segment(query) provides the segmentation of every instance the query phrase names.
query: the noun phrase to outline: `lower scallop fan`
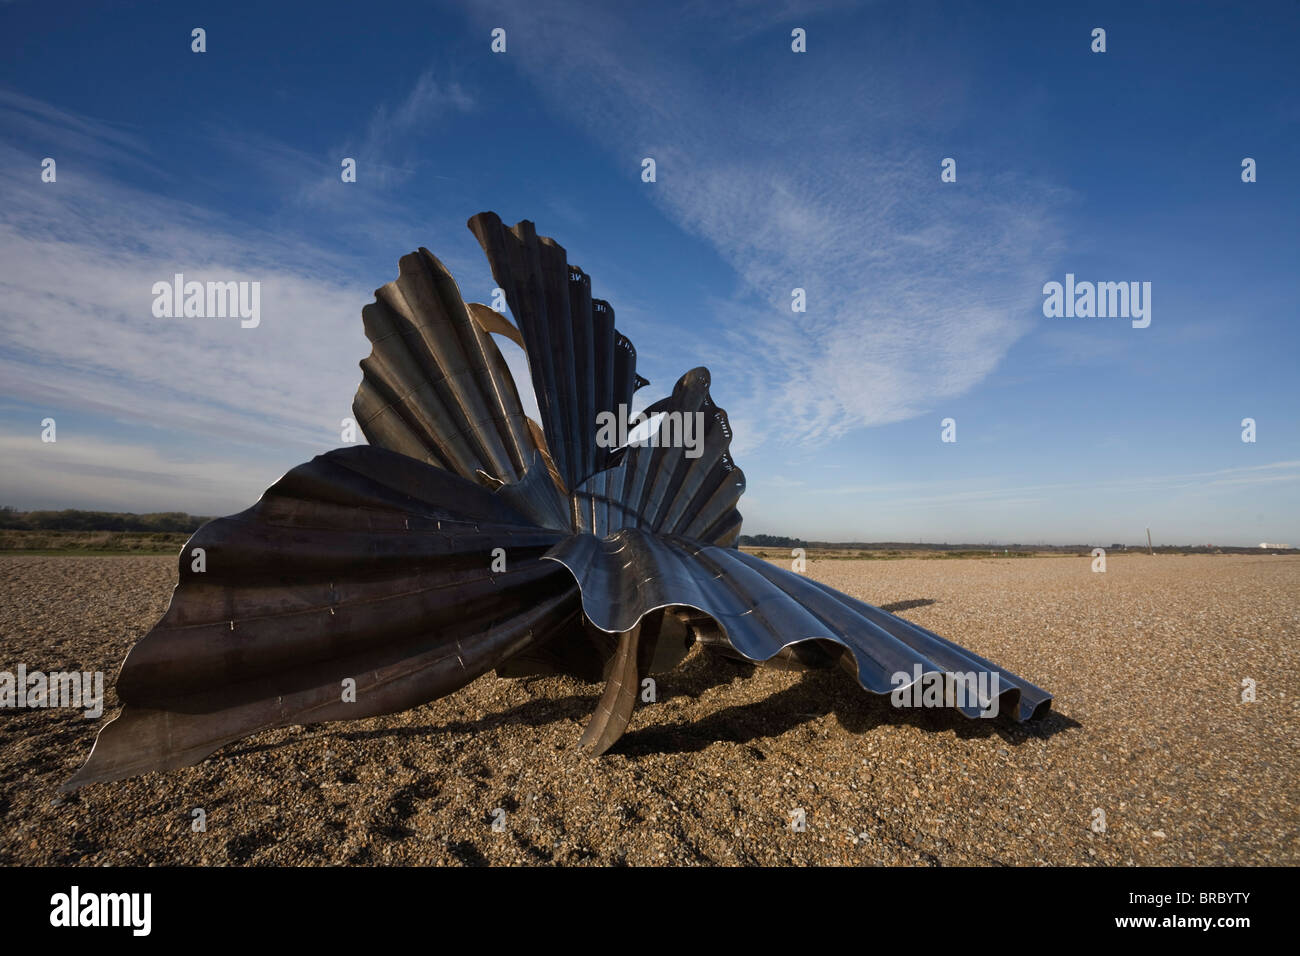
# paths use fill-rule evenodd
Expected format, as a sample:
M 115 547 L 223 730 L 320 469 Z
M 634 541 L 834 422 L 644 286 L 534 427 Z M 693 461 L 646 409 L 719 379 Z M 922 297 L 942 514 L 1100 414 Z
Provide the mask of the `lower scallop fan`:
M 398 712 L 453 692 L 512 656 L 561 632 L 580 630 L 579 594 L 564 569 L 539 559 L 563 535 L 538 527 L 484 488 L 448 472 L 371 445 L 327 453 L 289 472 L 246 512 L 209 522 L 192 537 L 181 559 L 180 580 L 166 615 L 129 653 L 117 681 L 123 712 L 103 728 L 85 765 L 64 788 L 193 764 L 225 744 L 265 729 L 310 722 L 351 719 Z M 493 572 L 492 551 L 500 546 L 509 553 L 508 571 Z M 355 701 L 344 700 L 344 680 L 355 681 Z M 195 570 L 195 549 L 203 549 L 204 571 Z
M 604 539 L 587 533 L 571 537 L 552 548 L 544 558 L 567 566 L 582 590 L 584 613 L 594 626 L 612 633 L 632 633 L 644 616 L 663 608 L 685 607 L 699 610 L 708 620 L 696 619 L 700 637 L 709 645 L 736 652 L 747 660 L 763 663 L 781 658 L 790 665 L 836 663 L 855 675 L 863 689 L 882 696 L 900 688 L 893 675 L 908 674 L 907 687 L 917 674 L 985 674 L 998 677 L 999 708 L 1021 721 L 1043 717 L 1050 708 L 1051 694 L 918 625 L 736 549 L 713 546 L 677 536 L 651 534 L 638 529 L 623 529 Z M 981 708 L 971 705 L 957 708 L 970 717 L 980 716 Z

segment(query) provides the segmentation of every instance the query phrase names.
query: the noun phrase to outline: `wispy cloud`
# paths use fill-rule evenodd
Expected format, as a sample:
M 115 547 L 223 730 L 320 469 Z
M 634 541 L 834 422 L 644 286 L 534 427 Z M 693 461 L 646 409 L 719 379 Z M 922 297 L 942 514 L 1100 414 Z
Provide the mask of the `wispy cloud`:
M 98 414 L 121 420 L 268 446 L 330 444 L 359 380 L 357 361 L 369 351 L 357 317 L 371 290 L 349 278 L 357 264 L 289 235 L 269 232 L 188 203 L 168 199 L 85 168 L 61 171 L 56 183 L 41 183 L 34 158 L 8 146 L 0 146 L 0 258 L 6 265 L 0 280 L 0 374 L 8 392 L 38 406 Z M 244 330 L 235 319 L 153 317 L 153 286 L 179 272 L 189 280 L 258 281 L 262 288 L 262 325 Z M 44 117 L 46 140 L 60 150 L 71 142 L 122 141 L 109 127 L 26 101 L 22 107 Z M 8 118 L 13 100 L 0 101 L 0 118 Z
M 984 488 L 972 488 L 970 479 L 934 482 L 919 485 L 915 482 L 866 485 L 859 484 L 833 487 L 819 492 L 826 495 L 883 496 L 896 506 L 960 502 L 972 503 L 1005 499 L 1019 499 L 1028 494 L 1047 493 L 1058 496 L 1066 492 L 1130 492 L 1148 495 L 1164 492 L 1213 489 L 1217 487 L 1261 485 L 1300 481 L 1300 461 L 1282 461 L 1268 464 L 1198 472 L 1150 476 L 1100 477 L 1083 481 L 1016 485 L 996 483 Z M 929 494 L 915 494 L 918 488 L 931 489 Z
M 354 247 L 343 252 L 288 230 L 273 231 L 129 184 L 113 170 L 151 177 L 145 145 L 116 127 L 15 94 L 0 94 L 0 123 L 26 129 L 60 157 L 94 157 L 95 163 L 61 163 L 57 183 L 40 182 L 39 158 L 0 144 L 0 373 L 7 394 L 58 417 L 62 439 L 53 446 L 32 445 L 28 433 L 1 439 L 24 463 L 6 467 L 5 489 L 88 506 L 134 503 L 136 507 L 227 510 L 265 488 L 277 466 L 338 445 L 340 428 L 360 378 L 357 362 L 369 352 L 359 315 L 377 283 Z M 178 271 L 189 281 L 253 281 L 261 283 L 261 324 L 245 330 L 235 318 L 156 318 L 152 313 L 154 282 L 170 282 Z M 400 135 L 446 109 L 469 109 L 473 102 L 458 86 L 441 87 L 426 75 L 394 106 L 377 108 L 357 152 L 379 155 Z M 144 444 L 111 442 L 71 428 L 89 417 L 182 438 L 200 436 L 250 453 L 238 468 L 211 461 L 179 465 Z M 293 181 L 321 164 L 294 147 L 248 135 L 222 139 Z M 366 230 L 406 228 L 412 217 L 377 189 L 362 198 Z M 531 414 L 537 415 L 521 352 L 502 343 Z
M 756 57 L 751 72 L 720 88 L 689 53 L 710 19 L 676 18 L 676 33 L 657 33 L 654 49 L 603 5 L 577 4 L 560 11 L 515 3 L 508 17 L 493 13 L 530 39 L 511 53 L 557 108 L 582 124 L 637 175 L 642 156 L 656 158 L 659 182 L 644 188 L 676 223 L 707 240 L 734 269 L 742 284 L 719 316 L 728 333 L 698 343 L 703 358 L 721 375 L 749 381 L 748 390 L 728 410 L 749 427 L 779 406 L 781 440 L 820 443 L 859 427 L 907 419 L 975 386 L 994 370 L 1008 348 L 1029 329 L 1044 257 L 1057 237 L 1046 210 L 1050 188 L 1009 174 L 982 177 L 978 187 L 940 184 L 940 152 L 916 116 L 924 112 L 861 63 L 832 67 L 810 56 L 804 77 Z M 791 290 L 806 289 L 808 312 L 791 313 Z M 786 32 L 776 32 L 768 45 L 776 57 L 789 46 Z M 854 110 L 851 124 L 826 102 L 830 97 Z
M 185 458 L 167 457 L 151 445 L 115 441 L 84 435 L 43 444 L 34 428 L 28 436 L 0 435 L 0 455 L 6 463 L 0 478 L 0 502 L 24 508 L 57 508 L 76 507 L 95 510 L 180 511 L 196 514 L 219 515 L 250 506 L 277 475 L 267 474 L 263 463 L 212 457 Z
M 364 178 L 368 189 L 382 191 L 402 184 L 415 175 L 424 161 L 413 144 L 428 136 L 431 124 L 449 114 L 470 112 L 475 106 L 475 99 L 457 83 L 439 83 L 430 70 L 420 75 L 406 96 L 394 104 L 382 103 L 376 107 L 363 133 L 346 138 L 334 151 L 338 158 L 331 157 L 326 175 L 308 182 L 301 187 L 299 197 L 306 201 L 321 201 L 338 196 L 337 187 L 340 181 L 340 164 L 344 156 L 357 160 L 358 183 Z
M 150 151 L 145 138 L 134 131 L 117 124 L 108 123 L 71 111 L 57 108 L 48 103 L 12 90 L 0 89 L 0 117 L 8 138 L 47 143 L 82 158 L 90 158 L 102 163 L 127 163 L 148 168 L 151 174 L 163 176 L 163 171 L 149 163 Z
M 398 139 L 413 132 L 444 113 L 454 111 L 468 112 L 475 107 L 474 98 L 457 83 L 441 84 L 435 80 L 432 72 L 427 71 L 420 76 L 404 99 L 393 108 L 384 103 L 377 107 L 360 147 L 363 153 L 371 155 L 390 148 Z

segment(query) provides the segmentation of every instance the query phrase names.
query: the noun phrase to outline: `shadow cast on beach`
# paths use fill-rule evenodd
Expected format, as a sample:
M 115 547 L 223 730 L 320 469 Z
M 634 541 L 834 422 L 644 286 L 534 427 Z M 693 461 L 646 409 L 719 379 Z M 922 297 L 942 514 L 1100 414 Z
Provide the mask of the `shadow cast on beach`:
M 888 696 L 880 697 L 862 690 L 849 675 L 835 671 L 809 671 L 795 685 L 764 698 L 720 710 L 698 721 L 667 726 L 646 726 L 630 732 L 611 750 L 629 755 L 696 752 L 719 740 L 747 743 L 778 736 L 832 713 L 841 728 L 856 737 L 887 724 L 909 724 L 931 733 L 951 732 L 962 739 L 996 737 L 1013 746 L 1031 739 L 1047 739 L 1061 732 L 1083 726 L 1077 721 L 1054 710 L 1035 722 L 1017 723 L 1005 715 L 989 719 L 969 718 L 950 708 L 900 708 L 893 706 Z M 647 722 L 650 718 L 643 709 L 639 719 Z
M 658 722 L 663 702 L 677 698 L 697 699 L 710 690 L 752 677 L 757 669 L 752 663 L 697 650 L 673 671 L 656 676 L 659 703 L 638 704 L 631 729 L 610 751 L 628 756 L 699 752 L 718 740 L 747 743 L 775 737 L 831 714 L 843 730 L 856 736 L 887 724 L 909 724 L 930 733 L 952 733 L 962 739 L 998 737 L 1012 747 L 1031 739 L 1045 739 L 1083 725 L 1054 709 L 1037 721 L 1018 723 L 1006 714 L 991 719 L 969 718 L 950 708 L 894 707 L 889 696 L 877 696 L 861 689 L 850 675 L 836 669 L 806 671 L 794 685 L 758 699 L 723 709 L 695 721 Z M 433 725 L 395 727 L 361 731 L 323 725 L 311 737 L 334 737 L 355 741 L 447 734 L 472 734 L 498 727 L 521 726 L 543 727 L 565 719 L 586 725 L 599 699 L 602 687 L 562 678 L 591 691 L 555 697 L 541 696 L 475 720 L 455 720 Z M 927 598 L 885 606 L 891 613 L 935 603 Z M 267 744 L 241 747 L 230 755 L 254 753 L 277 745 Z M 527 690 L 536 682 L 555 678 L 522 678 Z
M 892 614 L 897 614 L 903 611 L 929 606 L 939 603 L 934 599 L 912 599 L 880 606 L 880 609 Z

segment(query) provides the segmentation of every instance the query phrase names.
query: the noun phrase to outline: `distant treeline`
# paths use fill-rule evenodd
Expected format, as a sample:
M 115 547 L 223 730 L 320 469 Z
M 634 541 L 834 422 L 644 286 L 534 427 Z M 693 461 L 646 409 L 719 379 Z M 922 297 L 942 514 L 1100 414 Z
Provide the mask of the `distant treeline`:
M 969 544 L 906 542 L 843 542 L 809 541 L 789 537 L 760 534 L 751 535 L 741 534 L 738 542 L 741 546 L 758 547 L 789 548 L 801 547 L 810 550 L 825 550 L 977 552 L 990 551 L 1026 552 L 1090 553 L 1093 548 L 1102 547 L 1108 552 L 1148 552 L 1147 543 L 1127 545 L 1121 543 L 1056 545 L 1038 544 Z M 1158 554 L 1181 554 L 1214 553 L 1237 554 L 1268 553 L 1281 550 L 1276 548 L 1262 549 L 1258 547 L 1204 544 L 1200 545 L 1156 545 L 1151 550 Z
M 788 537 L 763 534 L 748 535 L 741 534 L 738 543 L 743 546 L 760 547 L 781 547 L 786 548 L 807 547 L 806 543 L 798 539 Z
M 168 512 L 143 514 L 74 510 L 21 512 L 10 506 L 0 506 L 0 531 L 127 532 L 191 534 L 211 518 L 179 512 Z M 808 541 L 791 537 L 765 534 L 741 534 L 738 544 L 749 547 L 802 548 L 813 550 L 915 551 L 989 551 L 1087 553 L 1097 545 L 962 544 L 905 542 L 842 542 Z M 1154 553 L 1264 553 L 1281 550 L 1206 544 L 1202 545 L 1155 545 Z M 1147 544 L 1127 545 L 1113 543 L 1105 547 L 1108 552 L 1147 551 Z
M 1053 550 L 1052 546 L 1002 545 L 984 544 L 943 544 L 912 542 L 845 542 L 811 541 L 789 537 L 764 534 L 741 534 L 738 542 L 741 546 L 758 547 L 804 548 L 822 550 L 869 550 L 873 551 L 892 550 L 988 550 L 993 548 L 1015 550 Z M 1072 550 L 1082 546 L 1068 546 L 1060 550 Z
M 193 533 L 210 518 L 178 512 L 140 514 L 74 510 L 21 512 L 10 506 L 2 506 L 0 510 L 0 530 L 55 531 L 88 531 Z

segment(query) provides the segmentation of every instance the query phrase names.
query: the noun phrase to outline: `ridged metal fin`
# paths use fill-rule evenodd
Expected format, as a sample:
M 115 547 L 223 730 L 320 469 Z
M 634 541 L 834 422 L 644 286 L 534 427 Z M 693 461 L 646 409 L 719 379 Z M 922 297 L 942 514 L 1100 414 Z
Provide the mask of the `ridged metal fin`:
M 490 331 L 471 315 L 453 279 L 439 260 L 424 248 L 400 259 L 399 278 L 376 291 L 376 301 L 362 309 L 365 331 L 373 346 L 372 354 L 360 362 L 364 376 L 353 403 L 354 416 L 369 442 L 472 479 L 480 471 L 504 483 L 522 479 L 538 445 L 522 410 L 517 389 Z
M 500 498 L 540 526 L 550 529 L 568 532 L 572 527 L 572 518 L 569 500 L 560 491 L 543 458 L 543 454 L 539 449 L 535 454 L 534 462 L 523 479 L 515 483 L 502 486 L 495 492 Z
M 603 754 L 621 737 L 628 725 L 635 706 L 640 684 L 640 653 L 639 640 L 642 626 L 639 620 L 629 631 L 620 634 L 604 691 L 579 743 L 580 747 L 595 756 Z
M 500 334 L 516 344 L 522 349 L 525 347 L 522 336 L 517 327 L 507 318 L 502 314 L 487 306 L 476 302 L 471 302 L 466 305 L 471 316 L 482 330 L 491 334 Z
M 808 641 L 844 647 L 842 662 L 864 689 L 880 696 L 913 684 L 915 674 L 987 672 L 998 677 L 999 707 L 1021 721 L 1042 716 L 1050 707 L 1050 694 L 928 630 L 806 578 L 734 549 L 628 528 L 602 539 L 589 534 L 571 536 L 547 553 L 546 558 L 568 567 L 582 592 L 584 613 L 593 625 L 611 633 L 628 632 L 653 610 L 683 605 L 704 612 L 716 622 L 726 646 L 751 661 L 763 662 L 777 657 L 785 648 Z M 961 708 L 967 716 L 979 716 L 978 706 Z M 908 677 L 901 686 L 893 677 L 900 672 Z
M 740 534 L 741 518 L 736 506 L 745 489 L 744 473 L 732 461 L 729 451 L 732 432 L 725 410 L 714 404 L 709 394 L 710 374 L 702 366 L 685 373 L 675 386 L 672 395 L 647 407 L 644 414 L 671 413 L 662 422 L 655 440 L 666 442 L 677 439 L 672 430 L 689 415 L 693 429 L 697 414 L 703 425 L 696 458 L 682 443 L 626 447 L 614 466 L 586 480 L 575 492 L 580 530 L 604 536 L 622 528 L 639 528 L 657 533 L 683 535 L 703 542 L 725 546 L 734 544 Z
M 579 597 L 569 575 L 539 557 L 564 536 L 536 526 L 493 493 L 453 474 L 375 446 L 356 446 L 317 457 L 285 474 L 251 510 L 204 524 L 181 553 L 178 584 L 166 614 L 129 652 L 116 684 L 124 711 L 102 729 L 90 757 L 66 788 L 195 763 L 223 745 L 261 730 L 298 723 L 359 718 L 401 711 L 452 692 L 531 644 L 580 625 Z M 344 700 L 344 679 L 355 680 L 355 702 Z M 493 570 L 495 548 L 504 549 L 505 570 Z M 195 570 L 194 549 L 203 549 L 205 570 Z
M 487 256 L 495 282 L 502 288 L 521 333 L 548 447 L 567 492 L 607 464 L 610 451 L 595 444 L 597 414 L 630 405 L 634 390 L 646 381 L 636 374 L 636 351 L 630 340 L 614 328 L 614 312 L 607 302 L 592 299 L 590 279 L 582 270 L 568 263 L 564 248 L 548 237 L 538 236 L 532 222 L 524 220 L 507 229 L 495 213 L 483 212 L 469 219 L 469 226 Z

